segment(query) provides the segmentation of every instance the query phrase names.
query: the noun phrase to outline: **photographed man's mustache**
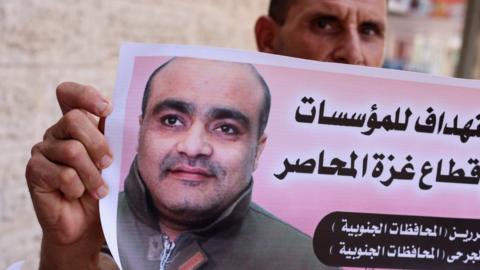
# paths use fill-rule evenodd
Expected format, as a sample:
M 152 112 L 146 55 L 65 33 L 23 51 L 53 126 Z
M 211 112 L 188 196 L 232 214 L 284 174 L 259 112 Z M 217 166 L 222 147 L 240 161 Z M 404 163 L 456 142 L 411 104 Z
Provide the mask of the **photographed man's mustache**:
M 200 169 L 206 172 L 206 174 L 216 177 L 222 177 L 226 175 L 226 170 L 218 163 L 210 160 L 208 157 L 202 156 L 192 158 L 185 155 L 172 154 L 168 154 L 162 161 L 160 164 L 160 172 L 161 176 L 165 176 L 168 172 L 174 169 L 183 165 Z

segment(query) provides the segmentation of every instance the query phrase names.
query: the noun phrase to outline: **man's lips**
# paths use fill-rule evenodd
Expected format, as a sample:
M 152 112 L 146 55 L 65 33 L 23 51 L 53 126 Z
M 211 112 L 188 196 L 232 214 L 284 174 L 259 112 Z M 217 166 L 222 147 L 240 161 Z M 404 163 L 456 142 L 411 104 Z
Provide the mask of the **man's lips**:
M 173 169 L 168 170 L 171 175 L 182 180 L 193 181 L 201 181 L 214 176 L 210 171 L 204 168 L 200 167 L 193 167 L 186 165 L 180 165 L 172 168 Z

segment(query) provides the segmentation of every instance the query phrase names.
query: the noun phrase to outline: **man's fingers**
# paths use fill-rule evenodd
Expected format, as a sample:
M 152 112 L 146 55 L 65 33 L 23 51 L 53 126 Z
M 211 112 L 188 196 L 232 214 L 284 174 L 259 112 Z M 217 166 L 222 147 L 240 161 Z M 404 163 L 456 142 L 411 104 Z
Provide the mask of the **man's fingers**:
M 82 197 L 85 190 L 85 186 L 84 186 L 75 170 L 69 167 L 63 166 L 58 166 L 56 174 L 58 175 L 59 189 L 68 200 L 78 199 Z
M 42 194 L 51 193 L 60 190 L 65 197 L 69 199 L 77 199 L 81 197 L 85 191 L 85 187 L 76 172 L 71 168 L 56 164 L 47 159 L 44 155 L 39 152 L 32 150 L 34 153 L 27 166 L 26 174 L 27 182 L 32 192 L 42 197 Z M 43 202 L 42 205 L 47 205 L 52 204 L 55 200 L 47 202 Z M 37 146 L 38 150 L 43 146 Z
M 100 199 L 106 196 L 108 192 L 108 190 L 102 178 L 98 169 L 89 157 L 83 144 L 75 140 L 57 140 L 41 145 L 40 150 L 45 157 L 49 160 L 60 165 L 61 170 L 56 172 L 55 178 L 58 182 L 58 188 L 66 194 L 76 195 L 78 190 L 77 183 L 82 183 L 91 195 L 98 199 Z
M 71 139 L 79 141 L 85 148 L 88 153 L 88 155 L 95 164 L 98 169 L 103 169 L 110 165 L 112 158 L 112 154 L 104 136 L 97 127 L 95 122 L 92 122 L 89 114 L 83 111 L 75 109 L 69 112 L 56 124 L 47 131 L 44 139 L 51 141 L 58 140 L 67 140 Z
M 105 117 L 109 115 L 112 110 L 112 106 L 109 100 L 101 95 L 98 90 L 90 86 L 80 84 L 72 82 L 63 82 L 56 88 L 57 99 L 64 115 L 68 112 L 73 109 L 82 109 L 87 111 L 97 116 L 101 117 Z
M 98 124 L 98 128 L 103 135 L 105 132 L 105 123 L 106 119 L 105 117 L 101 117 L 99 120 Z

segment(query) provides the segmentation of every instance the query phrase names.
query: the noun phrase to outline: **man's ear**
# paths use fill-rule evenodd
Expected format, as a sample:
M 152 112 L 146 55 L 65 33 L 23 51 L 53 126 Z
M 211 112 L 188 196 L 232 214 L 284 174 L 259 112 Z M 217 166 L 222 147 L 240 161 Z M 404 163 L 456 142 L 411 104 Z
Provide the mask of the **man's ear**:
M 258 165 L 259 159 L 265 147 L 267 140 L 267 135 L 265 132 L 258 140 L 257 148 L 256 150 L 255 161 L 253 170 L 255 171 Z
M 141 115 L 138 116 L 139 126 L 141 126 L 143 122 L 143 116 Z
M 278 26 L 276 22 L 272 18 L 268 16 L 262 16 L 257 19 L 255 26 L 255 32 L 257 47 L 258 51 L 263 52 L 270 53 L 274 53 L 274 44 L 276 36 L 278 33 Z

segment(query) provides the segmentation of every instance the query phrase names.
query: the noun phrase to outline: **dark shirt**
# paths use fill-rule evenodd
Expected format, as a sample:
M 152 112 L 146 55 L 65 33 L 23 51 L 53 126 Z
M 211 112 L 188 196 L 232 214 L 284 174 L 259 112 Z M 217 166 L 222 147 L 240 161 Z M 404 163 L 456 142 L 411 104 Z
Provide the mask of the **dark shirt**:
M 159 217 L 151 199 L 150 195 L 138 173 L 136 162 L 133 162 L 125 183 L 125 190 L 119 196 L 117 229 L 119 252 L 123 269 L 162 269 L 160 258 L 168 258 L 164 264 L 165 270 L 174 269 L 188 270 L 193 269 L 296 269 L 337 269 L 327 267 L 320 263 L 313 252 L 312 241 L 310 237 L 278 219 L 251 201 L 252 183 L 216 220 L 206 227 L 184 233 L 177 238 L 172 249 L 164 246 L 172 245 L 161 232 L 158 221 Z

